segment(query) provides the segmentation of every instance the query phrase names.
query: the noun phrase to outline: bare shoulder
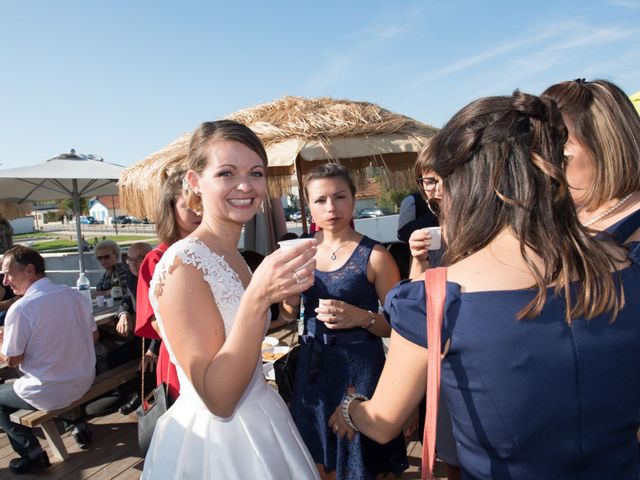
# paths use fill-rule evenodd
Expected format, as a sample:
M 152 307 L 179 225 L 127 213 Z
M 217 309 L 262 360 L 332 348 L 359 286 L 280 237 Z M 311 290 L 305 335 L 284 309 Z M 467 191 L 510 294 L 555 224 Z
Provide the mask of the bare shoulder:
M 377 244 L 373 247 L 370 258 L 370 263 L 376 270 L 388 268 L 391 264 L 395 266 L 395 261 L 392 256 L 385 247 L 381 244 Z
M 449 267 L 447 275 L 448 280 L 460 284 L 462 292 L 493 291 L 518 290 L 532 287 L 535 283 L 535 279 L 531 272 L 529 267 L 520 255 L 503 255 L 485 250 L 477 252 Z

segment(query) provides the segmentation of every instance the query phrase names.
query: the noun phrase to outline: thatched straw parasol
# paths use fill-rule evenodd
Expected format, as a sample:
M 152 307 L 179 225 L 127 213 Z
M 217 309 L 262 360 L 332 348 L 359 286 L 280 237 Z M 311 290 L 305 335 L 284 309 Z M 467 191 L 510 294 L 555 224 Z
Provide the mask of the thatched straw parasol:
M 239 111 L 227 117 L 245 124 L 254 130 L 264 143 L 269 157 L 268 180 L 269 196 L 275 198 L 290 194 L 292 175 L 296 173 L 300 186 L 304 175 L 318 160 L 339 162 L 349 168 L 359 188 L 365 188 L 368 169 L 373 166 L 381 167 L 380 174 L 385 188 L 409 188 L 414 185 L 413 165 L 418 152 L 430 137 L 435 134 L 436 129 L 407 117 L 391 112 L 371 103 L 325 98 L 308 99 L 299 97 L 285 97 L 279 100 Z M 124 207 L 134 216 L 153 218 L 159 187 L 172 171 L 184 165 L 191 134 L 186 133 L 164 148 L 125 170 L 119 180 L 120 197 Z
M 30 215 L 33 210 L 33 207 L 31 203 L 18 204 L 9 202 L 4 202 L 0 201 L 0 219 L 4 218 L 9 220 L 17 218 L 25 217 Z

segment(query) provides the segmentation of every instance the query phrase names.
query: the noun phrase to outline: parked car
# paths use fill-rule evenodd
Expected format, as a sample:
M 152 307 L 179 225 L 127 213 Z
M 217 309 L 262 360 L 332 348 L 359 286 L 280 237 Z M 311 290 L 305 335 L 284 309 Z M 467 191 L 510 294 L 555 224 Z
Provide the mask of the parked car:
M 373 209 L 364 209 L 359 211 L 357 216 L 359 217 L 357 218 L 374 218 L 383 216 L 391 214 L 391 212 L 389 212 L 383 209 L 375 208 Z
M 296 212 L 294 208 L 290 207 L 286 207 L 282 210 L 284 211 L 285 220 L 289 221 L 293 221 L 291 217 L 292 214 Z
M 93 216 L 80 216 L 80 223 L 83 224 L 96 224 L 98 223 Z
M 290 220 L 296 222 L 300 222 L 302 219 L 302 213 L 299 211 L 294 211 L 290 216 Z M 308 212 L 306 214 L 307 222 L 308 224 L 311 220 L 310 213 Z
M 134 224 L 139 224 L 144 223 L 143 220 L 140 219 L 134 216 L 127 216 L 128 220 L 129 218 L 129 223 Z
M 131 221 L 129 217 L 125 215 L 119 215 L 114 217 L 113 218 L 112 223 L 115 224 L 127 224 L 131 223 Z

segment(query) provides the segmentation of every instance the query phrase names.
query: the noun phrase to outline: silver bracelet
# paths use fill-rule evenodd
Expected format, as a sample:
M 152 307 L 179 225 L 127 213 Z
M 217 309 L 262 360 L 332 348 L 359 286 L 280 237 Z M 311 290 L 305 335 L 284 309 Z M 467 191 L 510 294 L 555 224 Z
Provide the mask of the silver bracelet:
M 365 401 L 369 400 L 366 396 L 357 393 L 353 393 L 345 396 L 342 401 L 342 411 L 343 417 L 348 426 L 354 430 L 359 431 L 353 422 L 349 413 L 349 407 L 353 400 L 358 400 Z
M 369 310 L 367 311 L 369 315 L 369 316 L 365 324 L 361 325 L 361 328 L 368 330 L 373 326 L 376 320 L 376 318 L 373 312 Z

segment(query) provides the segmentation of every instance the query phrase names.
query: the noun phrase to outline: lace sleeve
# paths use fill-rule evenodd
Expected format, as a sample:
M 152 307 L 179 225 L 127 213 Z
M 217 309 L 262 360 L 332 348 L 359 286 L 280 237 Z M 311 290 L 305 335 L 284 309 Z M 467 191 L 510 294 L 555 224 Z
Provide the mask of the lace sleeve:
M 150 299 L 153 308 L 157 313 L 157 298 L 161 295 L 167 274 L 180 265 L 190 265 L 202 272 L 203 279 L 207 282 L 211 289 L 214 300 L 222 316 L 225 326 L 225 331 L 228 333 L 232 325 L 235 314 L 244 290 L 241 282 L 237 274 L 227 263 L 224 258 L 210 251 L 207 246 L 195 238 L 190 237 L 177 242 L 168 249 L 156 267 L 151 284 Z

